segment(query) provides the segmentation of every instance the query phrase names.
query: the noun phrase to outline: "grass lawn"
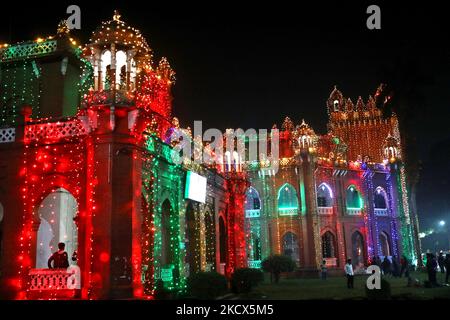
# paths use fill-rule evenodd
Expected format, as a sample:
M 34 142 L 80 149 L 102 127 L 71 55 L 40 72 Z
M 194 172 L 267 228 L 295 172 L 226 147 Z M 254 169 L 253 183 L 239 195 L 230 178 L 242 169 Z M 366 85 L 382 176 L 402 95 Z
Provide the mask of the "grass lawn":
M 346 279 L 344 276 L 340 277 L 331 277 L 326 280 L 316 279 L 281 279 L 278 284 L 271 284 L 267 274 L 265 281 L 255 288 L 249 295 L 239 297 L 245 299 L 260 299 L 283 300 L 298 300 L 331 299 L 336 300 L 357 299 L 365 299 L 366 295 L 365 288 L 367 276 L 355 276 L 354 283 L 355 289 L 348 289 L 346 286 Z M 393 299 L 432 299 L 437 298 L 446 299 L 450 299 L 450 286 L 435 288 L 413 287 L 407 287 L 407 278 L 401 278 L 385 277 L 391 283 L 391 291 Z M 422 286 L 424 281 L 428 276 L 424 273 L 415 272 L 411 274 L 412 278 L 420 279 Z M 440 272 L 437 276 L 438 283 L 443 283 L 446 278 Z

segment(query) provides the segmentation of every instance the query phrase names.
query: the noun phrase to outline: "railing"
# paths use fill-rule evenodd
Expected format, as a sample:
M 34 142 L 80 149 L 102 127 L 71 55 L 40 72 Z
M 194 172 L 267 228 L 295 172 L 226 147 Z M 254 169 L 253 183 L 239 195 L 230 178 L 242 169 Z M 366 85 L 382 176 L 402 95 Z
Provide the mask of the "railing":
M 345 209 L 347 210 L 347 215 L 356 216 L 358 216 L 362 214 L 362 210 L 359 208 L 349 208 Z
M 318 207 L 317 210 L 319 215 L 332 215 L 333 213 L 333 207 Z
M 260 209 L 255 209 L 253 210 L 245 210 L 246 216 L 246 218 L 253 218 L 260 217 Z
M 9 47 L 0 49 L 0 61 L 8 61 L 39 56 L 49 54 L 57 50 L 57 40 L 52 40 L 48 41 L 36 43 L 28 43 L 16 45 Z
M 15 140 L 15 134 L 16 136 L 15 128 L 2 128 L 4 129 L 0 129 L 0 143 L 7 143 L 14 142 Z
M 25 129 L 25 138 L 27 141 L 46 140 L 57 140 L 63 138 L 71 138 L 88 134 L 90 130 L 87 124 L 83 121 L 77 118 L 72 120 L 32 124 L 27 125 Z
M 260 269 L 261 267 L 261 260 L 249 260 L 248 262 L 248 266 L 249 268 Z
M 92 91 L 87 94 L 84 98 L 82 103 L 84 107 L 88 108 L 87 107 L 99 105 L 109 105 L 113 104 L 120 105 L 135 105 L 135 95 L 125 90 L 103 90 L 101 91 Z
M 297 207 L 294 207 L 290 208 L 278 208 L 278 212 L 280 216 L 293 216 L 298 214 L 298 209 Z
M 385 207 L 384 209 L 380 208 L 375 208 L 374 210 L 374 214 L 378 216 L 388 216 L 388 211 Z
M 31 269 L 29 272 L 29 285 L 28 290 L 29 294 L 27 298 L 34 299 L 69 298 L 75 298 L 80 290 L 80 269 L 76 266 L 72 266 L 67 269 Z

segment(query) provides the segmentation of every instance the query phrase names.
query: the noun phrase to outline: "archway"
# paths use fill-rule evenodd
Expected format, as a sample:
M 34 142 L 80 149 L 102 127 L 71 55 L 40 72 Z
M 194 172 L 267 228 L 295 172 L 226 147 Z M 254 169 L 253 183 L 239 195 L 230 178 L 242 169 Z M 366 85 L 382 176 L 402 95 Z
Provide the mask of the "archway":
M 359 192 L 356 188 L 356 187 L 352 185 L 347 188 L 346 195 L 346 203 L 347 209 L 362 209 L 363 206 L 362 199 Z
M 193 274 L 199 271 L 199 263 L 198 259 L 199 253 L 199 230 L 195 215 L 195 211 L 192 203 L 189 201 L 186 211 L 186 240 L 187 244 L 186 248 L 187 250 L 187 262 L 189 266 L 189 273 Z
M 205 215 L 204 221 L 206 230 L 205 229 L 206 251 L 206 258 L 207 270 L 212 271 L 216 269 L 215 266 L 216 261 L 215 260 L 216 245 L 215 232 L 215 226 L 213 214 L 207 211 Z
M 298 207 L 299 203 L 298 200 L 297 193 L 294 187 L 288 183 L 286 183 L 279 189 L 278 194 L 278 210 L 280 215 L 296 215 L 298 212 Z
M 352 235 L 351 239 L 352 241 L 352 263 L 355 265 L 359 266 L 363 266 L 364 265 L 365 257 L 365 253 L 364 240 L 363 236 L 359 231 L 355 231 Z
M 291 257 L 294 262 L 299 263 L 299 248 L 297 236 L 293 233 L 292 232 L 288 232 L 283 236 L 282 241 L 282 245 L 283 255 Z
M 3 241 L 2 243 L 3 231 L 3 223 L 2 225 L 4 214 L 4 209 L 2 204 L 0 202 L 0 262 L 2 259 L 2 247 Z M 1 273 L 1 268 L 0 270 L 0 275 Z
M 78 211 L 78 205 L 76 200 L 70 192 L 63 188 L 59 188 L 48 195 L 41 203 L 38 209 L 38 215 L 40 219 L 40 223 L 37 235 L 36 268 L 47 268 L 47 262 L 52 253 L 57 250 L 59 241 L 65 243 L 65 250 L 71 258 L 78 245 L 78 234 L 76 224 L 74 220 Z
M 390 243 L 388 234 L 384 232 L 381 232 L 379 235 L 380 247 L 382 257 L 383 256 L 391 256 L 391 254 Z
M 246 194 L 245 207 L 246 217 L 248 218 L 259 217 L 260 215 L 261 204 L 260 197 L 258 192 L 255 188 L 251 187 L 247 190 Z
M 332 207 L 333 196 L 331 188 L 325 183 L 321 183 L 323 184 L 320 184 L 317 190 L 317 203 L 318 207 L 320 207 L 327 208 Z
M 336 258 L 337 254 L 336 249 L 336 243 L 334 234 L 329 231 L 326 231 L 322 236 L 322 257 L 325 258 Z
M 377 187 L 375 191 L 374 198 L 374 213 L 377 215 L 388 215 L 387 194 L 385 190 L 381 187 Z
M 219 219 L 219 249 L 220 263 L 226 263 L 227 249 L 227 241 L 226 243 L 227 237 L 226 232 L 226 228 L 224 220 L 222 216 L 220 216 Z
M 171 244 L 172 233 L 170 223 L 171 217 L 173 213 L 173 210 L 169 200 L 167 198 L 163 203 L 161 207 L 161 266 L 166 267 L 174 262 L 174 256 L 173 247 Z

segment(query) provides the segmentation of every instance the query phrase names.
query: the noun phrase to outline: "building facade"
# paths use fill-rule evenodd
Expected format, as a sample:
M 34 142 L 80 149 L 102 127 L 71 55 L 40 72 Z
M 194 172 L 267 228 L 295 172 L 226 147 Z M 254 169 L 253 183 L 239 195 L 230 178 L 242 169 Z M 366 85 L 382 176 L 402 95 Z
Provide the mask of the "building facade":
M 264 162 L 244 161 L 206 166 L 184 157 L 180 163 L 169 137 L 172 131 L 179 128 L 178 120 L 172 115 L 171 87 L 175 84 L 174 72 L 165 57 L 155 64 L 151 48 L 139 31 L 128 26 L 116 12 L 113 19 L 102 23 L 93 33 L 89 44 L 79 48 L 64 23 L 60 23 L 56 36 L 2 47 L 0 51 L 0 236 L 1 297 L 14 299 L 61 298 L 105 299 L 110 298 L 150 298 L 159 286 L 174 291 L 184 291 L 188 275 L 201 271 L 216 271 L 229 276 L 238 268 L 248 267 L 259 268 L 263 259 L 276 253 L 292 256 L 302 274 L 315 274 L 323 258 L 331 268 L 341 269 L 347 256 L 362 268 L 376 255 L 398 257 L 403 254 L 414 260 L 416 256 L 407 199 L 396 118 L 383 119 L 371 100 L 365 104 L 360 99 L 355 106 L 335 88 L 328 101 L 330 134 L 318 135 L 305 123 L 296 126 L 287 118 L 280 131 L 279 172 L 269 171 Z M 74 257 L 68 270 L 48 270 L 47 260 L 59 242 L 64 242 L 69 256 Z M 205 149 L 201 141 L 191 139 L 194 148 Z

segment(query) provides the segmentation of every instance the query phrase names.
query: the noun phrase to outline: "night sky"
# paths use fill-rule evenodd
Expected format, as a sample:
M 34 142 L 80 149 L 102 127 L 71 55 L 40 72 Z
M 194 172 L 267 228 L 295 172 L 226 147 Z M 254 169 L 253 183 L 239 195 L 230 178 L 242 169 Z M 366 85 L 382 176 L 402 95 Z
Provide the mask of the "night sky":
M 360 94 L 366 100 L 369 94 L 373 94 L 382 77 L 382 70 L 399 59 L 415 61 L 423 73 L 433 81 L 424 89 L 425 101 L 420 114 L 416 114 L 417 128 L 416 132 L 423 168 L 418 197 L 419 212 L 422 229 L 434 227 L 438 220 L 445 219 L 450 225 L 450 128 L 448 119 L 450 114 L 450 26 L 442 4 L 427 7 L 411 2 L 397 2 L 396 7 L 376 1 L 372 3 L 336 4 L 318 1 L 312 6 L 303 1 L 296 1 L 292 4 L 278 1 L 268 3 L 258 2 L 211 1 L 206 4 L 180 4 L 165 1 L 165 6 L 149 0 L 144 8 L 142 1 L 102 2 L 60 1 L 56 3 L 20 4 L 7 10 L 5 6 L 0 13 L 0 43 L 11 43 L 54 34 L 58 21 L 69 16 L 65 13 L 68 4 L 78 4 L 82 11 L 82 29 L 74 33 L 75 37 L 86 43 L 92 31 L 101 21 L 111 19 L 114 8 L 119 10 L 125 22 L 141 30 L 152 48 L 156 59 L 166 56 L 177 73 L 177 81 L 174 91 L 174 113 L 184 126 L 192 126 L 194 120 L 203 120 L 204 128 L 271 128 L 274 123 L 280 124 L 286 115 L 298 123 L 303 118 L 319 133 L 325 133 L 327 118 L 325 102 L 334 85 L 355 102 Z M 382 30 L 367 30 L 366 25 L 366 9 L 369 4 L 379 4 L 382 12 Z

